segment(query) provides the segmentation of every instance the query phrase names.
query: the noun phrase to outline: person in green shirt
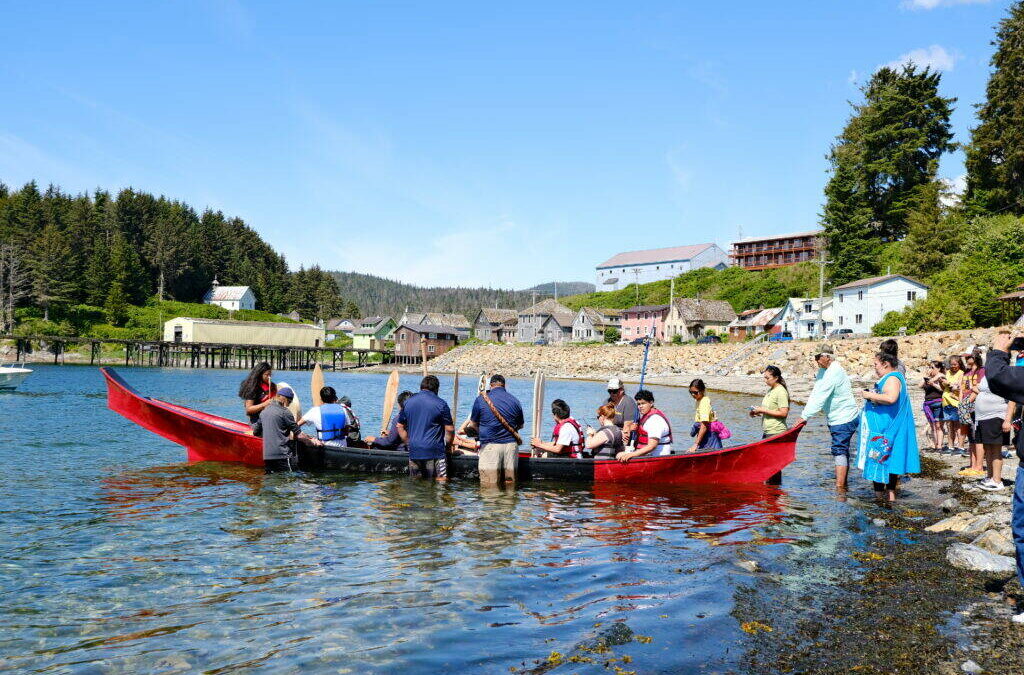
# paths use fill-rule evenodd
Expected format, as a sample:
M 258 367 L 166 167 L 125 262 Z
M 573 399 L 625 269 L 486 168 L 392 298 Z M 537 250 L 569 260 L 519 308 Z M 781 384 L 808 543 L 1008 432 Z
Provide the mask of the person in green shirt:
M 769 388 L 769 392 L 765 395 L 760 406 L 750 408 L 750 417 L 762 416 L 763 437 L 771 436 L 782 433 L 788 428 L 786 422 L 790 407 L 788 389 L 778 366 L 768 365 L 763 373 L 765 381 Z

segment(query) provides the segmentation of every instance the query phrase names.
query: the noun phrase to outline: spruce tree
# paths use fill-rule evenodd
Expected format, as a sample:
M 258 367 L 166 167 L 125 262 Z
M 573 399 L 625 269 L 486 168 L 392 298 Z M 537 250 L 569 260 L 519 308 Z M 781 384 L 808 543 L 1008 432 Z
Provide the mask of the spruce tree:
M 49 320 L 49 313 L 52 306 L 70 302 L 73 289 L 68 262 L 72 255 L 72 249 L 67 239 L 54 224 L 48 224 L 42 230 L 30 249 L 30 263 L 32 271 L 32 287 L 33 295 L 44 311 L 44 320 Z
M 942 186 L 937 180 L 922 188 L 918 207 L 908 215 L 908 234 L 901 245 L 902 267 L 901 271 L 919 279 L 926 280 L 939 273 L 949 264 L 952 255 L 959 251 L 963 225 L 962 218 L 958 216 L 943 214 L 941 206 Z
M 857 148 L 851 144 L 833 146 L 830 158 L 834 172 L 825 189 L 826 202 L 822 219 L 829 256 L 832 263 L 829 273 L 832 282 L 837 285 L 873 275 L 878 272 L 878 257 L 880 242 L 871 225 L 871 214 L 862 181 L 858 181 Z
M 103 305 L 104 309 L 105 317 L 108 323 L 115 326 L 122 326 L 126 321 L 128 317 L 127 309 L 128 305 L 128 298 L 121 283 L 116 281 L 110 285 L 108 294 Z
M 966 203 L 969 209 L 976 214 L 1007 212 L 1017 215 L 1024 214 L 1024 2 L 1017 2 L 1009 9 L 1009 15 L 1000 22 L 995 42 L 996 50 L 991 60 L 993 70 L 987 85 L 985 102 L 978 106 L 979 125 L 972 130 L 972 140 L 966 151 L 967 185 Z

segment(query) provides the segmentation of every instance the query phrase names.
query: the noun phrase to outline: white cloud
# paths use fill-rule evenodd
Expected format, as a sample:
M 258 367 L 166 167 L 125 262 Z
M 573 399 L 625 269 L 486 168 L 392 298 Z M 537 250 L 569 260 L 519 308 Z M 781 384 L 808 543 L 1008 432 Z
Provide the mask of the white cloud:
M 987 4 L 992 0 L 903 0 L 902 7 L 917 10 L 931 10 L 943 6 L 974 4 Z
M 958 206 L 961 202 L 967 186 L 967 177 L 965 173 L 952 179 L 946 178 L 941 178 L 940 181 L 944 187 L 942 194 L 940 194 L 940 200 L 943 205 L 948 208 Z
M 958 53 L 949 51 L 940 45 L 935 44 L 929 47 L 916 49 L 904 54 L 897 59 L 886 64 L 890 68 L 898 69 L 905 64 L 913 63 L 922 68 L 927 66 L 933 70 L 942 71 L 952 70 L 960 57 Z

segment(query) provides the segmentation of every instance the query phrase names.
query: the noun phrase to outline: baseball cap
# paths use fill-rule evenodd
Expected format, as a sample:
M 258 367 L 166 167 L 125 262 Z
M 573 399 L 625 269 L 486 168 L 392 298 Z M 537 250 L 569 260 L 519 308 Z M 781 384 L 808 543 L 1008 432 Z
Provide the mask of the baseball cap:
M 613 377 L 608 381 L 607 390 L 618 390 L 624 388 L 622 381 L 617 377 Z
M 820 347 L 816 353 L 816 355 L 825 355 L 834 356 L 835 352 L 833 346 L 830 344 L 825 344 Z
M 290 387 L 285 386 L 277 388 L 277 395 L 282 396 L 288 399 L 294 399 L 294 393 Z

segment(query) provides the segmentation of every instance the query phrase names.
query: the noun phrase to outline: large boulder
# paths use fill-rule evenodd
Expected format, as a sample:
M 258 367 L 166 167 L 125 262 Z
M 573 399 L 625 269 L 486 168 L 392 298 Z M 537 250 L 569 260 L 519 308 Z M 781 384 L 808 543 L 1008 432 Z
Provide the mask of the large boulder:
M 1015 547 L 1013 542 L 995 530 L 987 530 L 972 541 L 971 544 L 990 552 L 1002 556 L 1012 556 L 1015 552 Z
M 1016 567 L 1014 558 L 993 553 L 972 544 L 954 543 L 947 550 L 946 556 L 949 563 L 958 568 L 981 572 L 1000 574 L 1011 574 L 1015 572 Z

